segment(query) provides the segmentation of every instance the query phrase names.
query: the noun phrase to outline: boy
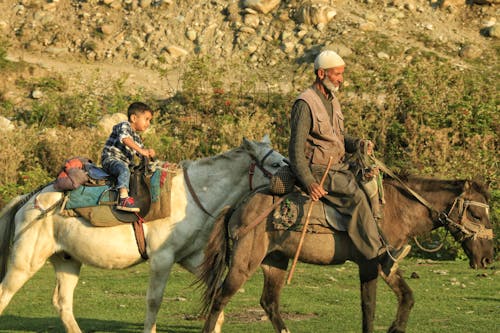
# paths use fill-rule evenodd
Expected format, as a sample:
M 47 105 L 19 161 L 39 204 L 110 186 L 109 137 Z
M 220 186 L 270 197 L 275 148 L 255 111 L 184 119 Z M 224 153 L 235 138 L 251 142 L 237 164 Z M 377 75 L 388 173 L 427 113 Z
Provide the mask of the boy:
M 142 132 L 149 128 L 153 113 L 152 109 L 146 104 L 139 102 L 133 102 L 128 109 L 128 121 L 119 123 L 113 127 L 111 135 L 107 140 L 103 149 L 101 159 L 103 169 L 117 178 L 117 182 L 116 187 L 119 191 L 119 202 L 116 209 L 129 212 L 140 212 L 139 208 L 135 206 L 134 199 L 129 196 L 130 167 L 133 163 L 134 154 L 143 157 L 153 158 L 156 155 L 154 150 L 145 148 L 140 137 L 136 132 Z

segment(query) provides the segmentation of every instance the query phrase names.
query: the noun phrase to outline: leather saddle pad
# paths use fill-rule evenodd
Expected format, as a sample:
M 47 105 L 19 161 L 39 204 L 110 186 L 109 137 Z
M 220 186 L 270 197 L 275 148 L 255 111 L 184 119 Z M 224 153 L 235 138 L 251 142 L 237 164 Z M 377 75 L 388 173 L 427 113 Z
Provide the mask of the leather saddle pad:
M 279 230 L 302 231 L 309 208 L 312 203 L 309 196 L 302 192 L 298 191 L 294 191 L 286 195 L 284 200 L 281 203 L 270 215 L 272 215 L 272 229 Z M 335 231 L 346 231 L 346 229 L 342 224 L 343 216 L 333 207 L 321 201 L 314 202 L 309 221 L 307 232 L 314 233 L 332 233 Z

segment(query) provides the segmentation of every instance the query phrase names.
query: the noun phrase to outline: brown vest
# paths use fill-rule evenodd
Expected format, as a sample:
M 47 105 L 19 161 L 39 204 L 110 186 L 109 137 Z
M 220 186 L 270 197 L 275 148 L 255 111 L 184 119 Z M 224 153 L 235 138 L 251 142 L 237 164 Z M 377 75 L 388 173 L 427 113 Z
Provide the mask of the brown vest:
M 333 158 L 333 164 L 342 163 L 345 155 L 344 130 L 344 117 L 341 111 L 340 105 L 337 98 L 334 95 L 332 101 L 333 111 L 332 120 L 320 97 L 312 88 L 308 88 L 297 98 L 305 101 L 308 105 L 310 109 L 312 118 L 312 129 L 308 136 L 305 147 L 305 154 L 311 164 L 322 165 L 327 165 L 331 155 Z

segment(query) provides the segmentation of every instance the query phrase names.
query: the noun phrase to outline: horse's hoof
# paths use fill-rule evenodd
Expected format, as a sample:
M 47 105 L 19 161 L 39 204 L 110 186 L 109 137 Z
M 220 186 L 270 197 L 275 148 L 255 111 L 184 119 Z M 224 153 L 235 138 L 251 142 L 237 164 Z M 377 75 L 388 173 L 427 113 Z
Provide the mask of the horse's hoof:
M 397 326 L 396 328 L 394 324 L 388 329 L 387 333 L 405 333 L 405 330 L 398 329 Z

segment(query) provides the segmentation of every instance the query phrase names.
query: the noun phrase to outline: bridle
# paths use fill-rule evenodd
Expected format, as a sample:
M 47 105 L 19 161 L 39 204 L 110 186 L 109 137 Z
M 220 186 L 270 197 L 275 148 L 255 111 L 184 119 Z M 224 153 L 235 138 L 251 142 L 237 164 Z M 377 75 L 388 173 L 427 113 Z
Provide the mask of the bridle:
M 265 177 L 270 179 L 273 175 L 271 172 L 265 169 L 264 164 L 265 160 L 275 151 L 271 148 L 264 156 L 260 161 L 254 156 L 250 154 L 252 161 L 250 165 L 248 173 L 249 177 L 249 185 L 250 191 L 253 191 L 253 177 L 255 173 L 255 168 L 257 167 L 263 173 Z M 203 205 L 200 200 L 195 191 L 190 181 L 188 174 L 187 167 L 184 167 L 183 169 L 185 181 L 189 191 L 195 202 L 202 211 L 210 217 L 214 217 Z
M 270 179 L 274 175 L 273 174 L 264 168 L 264 164 L 265 160 L 275 151 L 272 149 L 270 149 L 259 162 L 257 158 L 252 155 L 251 154 L 252 159 L 252 163 L 250 165 L 248 173 L 249 177 L 249 183 L 250 191 L 254 190 L 253 185 L 253 177 L 255 173 L 255 168 L 258 167 L 264 175 L 266 178 Z
M 457 241 L 462 242 L 468 239 L 485 239 L 489 240 L 493 239 L 493 228 L 487 228 L 482 224 L 469 220 L 466 213 L 469 206 L 476 206 L 486 209 L 487 216 L 489 213 L 489 206 L 484 203 L 465 199 L 463 193 L 456 197 L 447 213 L 445 210 L 441 212 L 437 211 L 429 202 L 409 187 L 386 166 L 380 161 L 374 157 L 370 156 L 377 166 L 384 172 L 396 180 L 402 185 L 404 189 L 414 197 L 422 204 L 429 209 L 433 217 L 433 221 L 438 223 L 437 227 L 444 226 L 453 236 Z M 458 223 L 449 216 L 457 209 Z
M 457 241 L 462 242 L 470 238 L 474 240 L 477 239 L 485 239 L 489 240 L 493 239 L 493 231 L 491 228 L 487 228 L 483 225 L 469 219 L 466 213 L 469 206 L 474 206 L 486 209 L 487 216 L 489 216 L 489 207 L 487 204 L 476 201 L 463 199 L 463 193 L 454 200 L 454 201 L 448 213 L 443 212 L 439 215 L 438 220 L 442 226 L 449 230 Z M 455 210 L 457 211 L 458 223 L 449 217 Z

